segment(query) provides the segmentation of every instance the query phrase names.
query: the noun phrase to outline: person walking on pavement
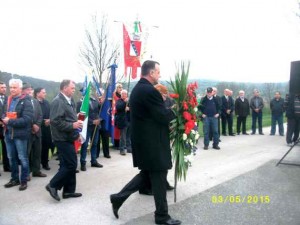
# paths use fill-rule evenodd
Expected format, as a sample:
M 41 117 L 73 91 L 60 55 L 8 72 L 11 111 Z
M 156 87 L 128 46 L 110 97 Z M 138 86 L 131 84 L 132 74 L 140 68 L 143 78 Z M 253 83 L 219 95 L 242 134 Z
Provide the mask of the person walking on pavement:
M 119 193 L 113 194 L 110 197 L 115 217 L 119 218 L 118 212 L 121 206 L 130 195 L 143 187 L 146 183 L 149 175 L 151 181 L 155 204 L 155 224 L 179 225 L 182 221 L 172 219 L 168 213 L 168 207 L 166 195 L 167 183 L 167 171 L 172 167 L 170 143 L 169 132 L 169 122 L 176 117 L 172 110 L 165 107 L 161 94 L 155 89 L 153 85 L 157 84 L 160 77 L 160 67 L 158 62 L 148 60 L 143 63 L 142 68 L 142 77 L 132 91 L 130 99 L 132 134 L 132 146 L 133 164 L 140 169 L 140 173 L 135 176 Z
M 80 197 L 83 195 L 80 193 L 75 193 L 76 187 L 76 179 L 77 157 L 74 144 L 74 141 L 79 138 L 79 133 L 78 129 L 81 129 L 83 126 L 83 121 L 77 119 L 75 103 L 73 97 L 75 90 L 75 83 L 70 80 L 63 80 L 60 85 L 60 92 L 53 100 L 50 106 L 50 126 L 53 140 L 57 148 L 60 162 L 60 167 L 58 171 L 50 181 L 50 182 L 46 187 L 46 189 L 55 200 L 60 201 L 60 198 L 56 190 L 61 190 L 63 187 L 63 191 L 62 198 L 71 198 Z

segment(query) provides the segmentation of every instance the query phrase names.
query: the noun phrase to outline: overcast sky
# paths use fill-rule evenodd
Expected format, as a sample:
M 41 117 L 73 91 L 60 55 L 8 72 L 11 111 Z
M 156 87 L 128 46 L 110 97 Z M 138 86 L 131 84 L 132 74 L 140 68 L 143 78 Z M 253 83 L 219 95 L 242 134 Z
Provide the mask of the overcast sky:
M 59 81 L 65 78 L 71 78 L 79 82 L 83 81 L 85 72 L 79 64 L 79 48 L 84 40 L 84 29 L 91 24 L 91 16 L 96 13 L 107 13 L 111 26 L 112 34 L 116 40 L 122 40 L 122 29 L 121 24 L 111 22 L 117 20 L 131 23 L 138 17 L 143 24 L 160 26 L 156 28 L 149 28 L 148 53 L 161 63 L 161 73 L 163 79 L 168 79 L 174 75 L 176 62 L 183 60 L 190 60 L 191 64 L 190 78 L 201 78 L 231 81 L 266 82 L 289 81 L 290 62 L 300 60 L 300 18 L 295 17 L 295 13 L 298 9 L 297 0 L 197 0 L 174 1 L 114 0 L 107 1 L 99 0 L 70 1 L 56 0 L 47 1 L 33 0 L 20 1 L 11 0 L 9 1 L 0 1 L 0 70 L 13 73 L 51 80 Z M 117 72 L 123 73 L 121 66 Z

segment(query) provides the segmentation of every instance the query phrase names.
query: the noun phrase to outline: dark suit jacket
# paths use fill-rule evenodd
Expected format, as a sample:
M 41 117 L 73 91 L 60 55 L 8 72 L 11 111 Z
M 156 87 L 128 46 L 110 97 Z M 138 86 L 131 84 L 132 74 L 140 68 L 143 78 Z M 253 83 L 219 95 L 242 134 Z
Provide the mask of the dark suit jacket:
M 250 107 L 248 99 L 244 98 L 244 102 L 239 98 L 241 97 L 238 97 L 235 102 L 235 114 L 238 116 L 245 117 L 249 115 L 250 113 Z
M 226 111 L 228 110 L 232 110 L 231 111 L 232 114 L 234 110 L 234 101 L 232 97 L 230 96 L 228 96 L 228 101 L 225 96 L 223 96 L 221 97 L 222 103 L 221 110 L 222 116 L 224 116 L 228 115 Z
M 169 170 L 172 166 L 169 133 L 169 124 L 171 120 L 175 118 L 175 116 L 172 110 L 165 107 L 164 102 L 161 95 L 148 80 L 141 78 L 132 91 L 130 99 L 131 119 L 132 134 L 131 138 L 132 142 L 132 148 L 133 162 L 134 166 L 142 170 L 159 171 Z

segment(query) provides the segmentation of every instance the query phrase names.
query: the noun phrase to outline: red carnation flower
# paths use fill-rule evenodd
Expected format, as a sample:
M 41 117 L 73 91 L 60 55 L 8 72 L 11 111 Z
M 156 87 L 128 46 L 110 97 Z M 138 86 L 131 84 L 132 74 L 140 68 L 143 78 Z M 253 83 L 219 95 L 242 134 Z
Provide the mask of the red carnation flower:
M 183 108 L 184 110 L 188 110 L 188 106 L 187 102 L 184 101 L 182 104 L 183 104 Z
M 175 99 L 178 98 L 179 98 L 179 94 L 174 94 L 176 93 L 172 94 L 169 94 L 170 97 Z
M 186 119 L 188 121 L 192 119 L 192 115 L 188 112 L 186 111 L 182 113 L 184 114 L 183 115 L 184 119 Z

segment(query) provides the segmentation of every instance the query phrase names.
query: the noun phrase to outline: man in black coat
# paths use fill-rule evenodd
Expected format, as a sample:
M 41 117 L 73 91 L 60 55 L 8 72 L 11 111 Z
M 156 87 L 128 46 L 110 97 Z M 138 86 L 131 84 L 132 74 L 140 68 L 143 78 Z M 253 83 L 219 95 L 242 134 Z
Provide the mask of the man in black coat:
M 234 105 L 234 101 L 232 97 L 230 96 L 231 92 L 228 88 L 224 90 L 224 94 L 221 98 L 222 102 L 221 111 L 222 129 L 222 135 L 227 136 L 226 131 L 226 127 L 228 124 L 228 134 L 231 136 L 235 136 L 233 133 L 233 117 Z
M 245 98 L 245 92 L 242 90 L 240 90 L 239 93 L 239 97 L 236 99 L 235 104 L 235 113 L 237 117 L 237 134 L 239 135 L 241 131 L 241 124 L 242 126 L 242 132 L 244 135 L 248 135 L 248 133 L 246 131 L 246 121 L 247 117 L 250 113 L 250 106 L 249 102 L 247 98 Z
M 161 94 L 155 89 L 153 85 L 157 84 L 160 77 L 160 67 L 158 62 L 148 60 L 144 62 L 142 66 L 142 77 L 131 93 L 130 102 L 132 133 L 131 139 L 132 141 L 132 151 L 134 167 L 138 167 L 141 171 L 117 194 L 112 194 L 110 198 L 113 208 L 113 212 L 116 218 L 118 218 L 118 211 L 121 206 L 130 195 L 142 188 L 146 185 L 149 175 L 151 181 L 154 197 L 156 209 L 155 214 L 155 222 L 158 224 L 181 224 L 181 221 L 172 219 L 168 213 L 168 207 L 166 195 L 167 181 L 167 172 L 172 166 L 169 133 L 169 122 L 176 117 L 171 109 L 167 109 L 164 104 Z
M 53 155 L 55 147 L 52 141 L 52 138 L 50 128 L 50 106 L 49 102 L 45 99 L 46 97 L 46 91 L 43 87 L 39 87 L 34 90 L 34 95 L 35 97 L 38 101 L 41 107 L 43 120 L 41 125 L 42 139 L 41 160 L 42 167 L 46 170 L 50 170 L 49 163 L 49 149 L 51 149 Z

